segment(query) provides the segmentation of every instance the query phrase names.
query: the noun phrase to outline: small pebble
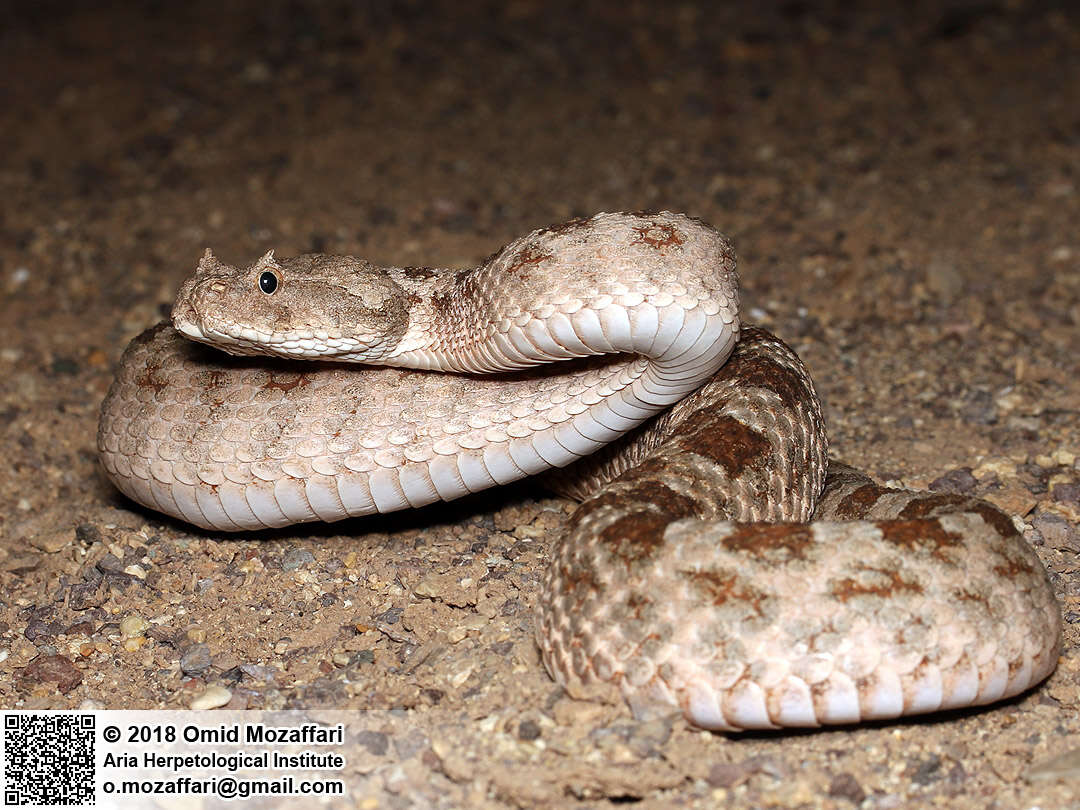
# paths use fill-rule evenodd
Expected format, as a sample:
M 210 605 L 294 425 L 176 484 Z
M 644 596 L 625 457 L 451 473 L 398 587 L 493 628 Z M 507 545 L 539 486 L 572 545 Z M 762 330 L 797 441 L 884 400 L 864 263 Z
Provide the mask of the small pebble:
M 240 663 L 238 658 L 230 652 L 226 651 L 212 657 L 212 666 L 221 672 L 226 672 L 238 667 Z
M 119 627 L 121 634 L 126 638 L 135 638 L 143 635 L 146 630 L 150 625 L 148 621 L 138 614 L 130 614 L 121 621 Z
M 75 527 L 75 537 L 81 544 L 90 545 L 101 540 L 101 532 L 94 524 L 84 523 Z
M 285 571 L 292 571 L 315 561 L 314 555 L 309 551 L 305 549 L 294 549 L 286 553 L 282 560 L 282 569 Z
M 535 721 L 529 720 L 525 720 L 520 723 L 518 727 L 518 739 L 525 741 L 531 741 L 541 737 L 541 730 L 539 726 Z
M 217 708 L 228 704 L 232 697 L 231 691 L 219 685 L 211 685 L 193 698 L 189 705 L 192 710 L 205 710 Z
M 184 636 L 189 643 L 201 643 L 205 641 L 206 635 L 205 630 L 197 625 L 193 625 L 185 629 Z
M 263 665 L 251 663 L 247 663 L 240 666 L 241 673 L 242 672 L 255 680 L 271 683 L 275 681 L 277 669 Z

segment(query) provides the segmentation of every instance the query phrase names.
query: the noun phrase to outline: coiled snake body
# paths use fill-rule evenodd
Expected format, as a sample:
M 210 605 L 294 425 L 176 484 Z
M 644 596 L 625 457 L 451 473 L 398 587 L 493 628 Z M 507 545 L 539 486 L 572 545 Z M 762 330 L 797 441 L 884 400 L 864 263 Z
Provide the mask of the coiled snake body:
M 825 432 L 812 382 L 795 354 L 766 331 L 739 326 L 733 250 L 717 231 L 682 214 L 603 214 L 530 233 L 468 271 L 376 267 L 356 258 L 313 255 L 278 261 L 271 252 L 247 269 L 231 268 L 207 253 L 178 295 L 173 321 L 138 336 L 126 350 L 102 410 L 97 443 L 106 474 L 131 499 L 201 527 L 231 531 L 341 518 L 424 505 L 570 464 L 555 485 L 583 499 L 554 551 L 537 607 L 537 636 L 548 671 L 566 685 L 612 682 L 640 715 L 677 708 L 703 728 L 739 729 L 847 723 L 991 702 L 1023 691 L 1052 672 L 1060 649 L 1060 613 L 1045 572 L 1008 517 L 985 501 L 881 488 L 850 468 L 827 464 Z M 228 357 L 183 339 L 179 333 L 236 354 L 373 363 L 380 369 Z

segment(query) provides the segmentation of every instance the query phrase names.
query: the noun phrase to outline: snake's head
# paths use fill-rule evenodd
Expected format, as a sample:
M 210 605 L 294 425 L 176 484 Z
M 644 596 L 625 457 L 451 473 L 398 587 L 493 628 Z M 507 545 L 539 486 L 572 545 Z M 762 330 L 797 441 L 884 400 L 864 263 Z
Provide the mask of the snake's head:
M 383 270 L 355 257 L 309 254 L 278 260 L 271 250 L 247 268 L 237 268 L 221 262 L 207 248 L 195 273 L 182 284 L 172 311 L 173 326 L 185 336 L 237 355 L 270 355 L 290 358 L 335 360 L 376 363 L 394 349 L 408 325 L 407 296 Z

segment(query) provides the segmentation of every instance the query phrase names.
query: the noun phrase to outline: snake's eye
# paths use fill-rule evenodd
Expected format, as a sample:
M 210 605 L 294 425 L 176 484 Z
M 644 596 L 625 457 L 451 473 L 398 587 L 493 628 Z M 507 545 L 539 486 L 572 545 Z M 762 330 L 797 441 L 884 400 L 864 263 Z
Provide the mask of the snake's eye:
M 271 295 L 276 291 L 279 281 L 277 275 L 270 271 L 264 271 L 259 277 L 259 287 L 264 294 Z

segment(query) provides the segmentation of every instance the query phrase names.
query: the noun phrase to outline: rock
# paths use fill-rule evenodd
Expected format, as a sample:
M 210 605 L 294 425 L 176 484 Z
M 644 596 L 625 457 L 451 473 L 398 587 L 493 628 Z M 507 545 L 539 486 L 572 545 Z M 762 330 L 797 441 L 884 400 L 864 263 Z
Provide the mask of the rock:
M 240 662 L 238 658 L 231 652 L 226 651 L 219 654 L 212 656 L 212 666 L 220 672 L 224 673 L 239 668 Z M 240 676 L 237 674 L 237 678 Z
M 21 677 L 28 682 L 44 682 L 55 683 L 57 688 L 62 694 L 66 694 L 80 684 L 83 678 L 83 673 L 67 658 L 61 655 L 56 654 L 36 657 L 22 670 Z
M 121 574 L 123 570 L 123 566 L 121 561 L 116 556 L 111 553 L 107 553 L 96 563 L 95 567 L 103 574 Z
M 99 583 L 79 583 L 72 585 L 69 589 L 68 600 L 69 607 L 76 612 L 99 606 L 104 602 L 105 596 L 98 593 Z
M 856 806 L 860 805 L 866 797 L 865 791 L 853 775 L 845 772 L 836 775 L 832 780 L 828 789 L 828 796 L 846 799 Z
M 753 771 L 741 763 L 714 763 L 709 769 L 706 780 L 710 786 L 718 788 L 732 788 L 744 782 L 752 775 Z
M 403 613 L 403 608 L 395 607 L 388 609 L 382 613 L 374 617 L 374 621 L 377 623 L 383 623 L 391 625 L 396 624 L 400 619 Z
M 938 492 L 947 492 L 968 495 L 973 494 L 978 483 L 970 467 L 964 467 L 951 470 L 929 484 L 928 490 Z
M 40 619 L 31 619 L 27 624 L 23 634 L 26 639 L 33 642 L 43 638 L 47 638 L 53 635 L 50 631 L 48 624 Z
M 101 540 L 101 535 L 100 531 L 94 524 L 84 523 L 75 527 L 75 537 L 81 544 L 90 545 Z
M 914 783 L 925 786 L 941 779 L 944 775 L 942 771 L 942 759 L 935 753 L 924 760 L 913 758 L 909 763 L 906 773 Z
M 3 570 L 16 575 L 20 575 L 29 573 L 35 570 L 40 566 L 41 560 L 40 555 L 33 554 L 33 555 L 20 554 L 9 557 L 3 561 L 2 566 Z
M 71 527 L 58 529 L 48 529 L 34 534 L 27 539 L 31 546 L 47 553 L 55 553 L 67 547 L 76 537 Z
M 197 675 L 203 673 L 210 667 L 212 660 L 209 646 L 204 643 L 197 643 L 188 647 L 181 657 L 180 662 L 181 671 L 189 675 Z
M 206 637 L 205 629 L 197 625 L 190 625 L 184 630 L 178 645 L 182 648 L 186 648 L 192 644 L 196 644 L 204 642 Z
M 389 739 L 386 733 L 368 730 L 360 730 L 355 737 L 355 742 L 367 749 L 370 754 L 377 756 L 383 756 L 387 753 L 389 746 Z
M 1040 509 L 1034 515 L 1032 524 L 1042 537 L 1045 543 L 1051 547 L 1070 551 L 1074 553 L 1080 552 L 1080 532 L 1068 521 L 1063 517 L 1053 512 Z
M 1065 781 L 1075 780 L 1080 777 L 1080 748 L 1073 748 L 1063 753 L 1042 760 L 1032 765 L 1026 776 L 1029 782 L 1058 780 Z

